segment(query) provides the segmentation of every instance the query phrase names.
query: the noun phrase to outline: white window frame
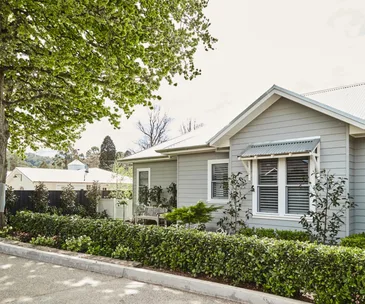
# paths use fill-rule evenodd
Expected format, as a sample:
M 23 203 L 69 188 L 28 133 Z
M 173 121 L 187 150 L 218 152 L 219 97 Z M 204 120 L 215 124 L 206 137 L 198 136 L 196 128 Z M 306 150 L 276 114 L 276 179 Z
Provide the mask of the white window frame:
M 139 173 L 142 172 L 148 172 L 148 189 L 152 188 L 151 187 L 151 172 L 150 168 L 138 168 L 137 171 L 137 177 L 136 182 L 137 180 L 136 191 L 136 203 L 139 204 Z
M 253 218 L 265 218 L 285 220 L 293 220 L 298 221 L 302 215 L 290 214 L 286 213 L 287 199 L 286 191 L 287 185 L 286 181 L 287 177 L 286 166 L 286 159 L 290 157 L 299 157 L 296 155 L 287 155 L 283 157 L 279 155 L 273 155 L 272 158 L 278 158 L 278 213 L 267 213 L 258 211 L 258 159 L 252 160 L 252 184 L 255 190 L 252 195 L 252 208 Z M 312 173 L 315 171 L 319 172 L 319 158 L 316 162 L 314 155 L 309 154 L 309 163 L 310 183 L 314 183 L 314 177 Z M 315 209 L 313 205 L 313 198 L 310 198 L 309 202 L 311 211 L 314 211 Z
M 218 164 L 227 163 L 228 165 L 228 177 L 230 177 L 230 171 L 231 173 L 230 167 L 230 163 L 229 159 L 216 159 L 212 160 L 209 160 L 207 161 L 208 165 L 208 171 L 207 169 L 208 175 L 207 181 L 208 179 L 207 188 L 208 189 L 207 196 L 207 202 L 210 203 L 217 203 L 224 204 L 228 202 L 229 198 L 225 198 L 219 199 L 215 198 L 214 200 L 211 196 L 212 188 L 211 184 L 212 182 L 212 165 L 214 164 Z

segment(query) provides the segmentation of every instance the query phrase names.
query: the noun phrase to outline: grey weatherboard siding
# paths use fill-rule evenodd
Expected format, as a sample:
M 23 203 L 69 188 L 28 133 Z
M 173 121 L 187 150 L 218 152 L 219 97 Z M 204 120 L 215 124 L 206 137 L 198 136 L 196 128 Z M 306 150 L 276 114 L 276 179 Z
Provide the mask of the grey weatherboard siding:
M 348 163 L 347 160 L 347 152 L 348 124 L 321 113 L 286 99 L 282 98 L 275 103 L 230 139 L 231 167 L 232 173 L 242 172 L 246 173 L 241 161 L 237 159 L 240 154 L 248 145 L 253 143 L 280 140 L 319 136 L 321 137 L 320 164 L 321 169 L 327 169 L 339 176 L 346 176 Z M 269 228 L 286 229 L 300 229 L 301 225 L 297 221 L 276 219 L 251 218 L 249 222 L 250 226 Z M 252 197 L 248 196 L 243 210 L 248 208 L 252 208 Z
M 208 181 L 208 160 L 223 159 L 229 159 L 229 152 L 219 153 L 212 152 L 210 153 L 203 153 L 178 156 L 178 207 L 194 205 L 200 200 L 207 201 L 208 195 L 207 191 L 208 191 L 207 185 Z
M 134 196 L 133 201 L 135 205 L 137 203 L 137 199 L 136 195 L 137 191 L 137 169 L 146 168 L 150 168 L 151 179 L 150 183 L 151 187 L 156 186 L 161 186 L 164 190 L 164 194 L 167 196 L 166 189 L 172 182 L 177 183 L 177 163 L 175 159 L 171 161 L 154 162 L 144 163 L 135 163 L 133 166 L 133 194 Z
M 355 138 L 354 141 L 354 164 L 353 172 L 354 176 L 352 188 L 353 192 L 350 192 L 354 198 L 356 205 L 355 210 L 352 215 L 354 220 L 354 233 L 365 232 L 365 138 Z

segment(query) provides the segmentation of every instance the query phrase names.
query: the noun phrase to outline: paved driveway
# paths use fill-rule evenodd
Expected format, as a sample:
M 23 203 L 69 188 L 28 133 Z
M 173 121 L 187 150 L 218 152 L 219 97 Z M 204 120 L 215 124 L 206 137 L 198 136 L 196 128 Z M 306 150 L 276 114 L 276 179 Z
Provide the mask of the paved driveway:
M 98 303 L 116 303 L 127 304 L 131 303 L 136 304 L 140 303 L 147 304 L 168 304 L 173 303 L 180 304 L 233 304 L 233 302 L 202 296 L 149 284 L 99 274 L 35 261 L 2 254 L 0 254 L 0 303 L 85 303 L 89 304 Z

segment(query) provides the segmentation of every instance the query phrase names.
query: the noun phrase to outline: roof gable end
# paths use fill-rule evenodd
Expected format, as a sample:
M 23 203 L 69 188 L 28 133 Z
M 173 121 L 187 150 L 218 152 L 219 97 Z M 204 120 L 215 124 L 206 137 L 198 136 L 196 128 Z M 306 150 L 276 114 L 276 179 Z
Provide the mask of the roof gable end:
M 348 113 L 339 110 L 302 95 L 296 93 L 275 85 L 274 85 L 262 95 L 248 107 L 231 121 L 227 126 L 222 129 L 208 141 L 208 144 L 214 146 L 218 147 L 222 145 L 226 145 L 230 138 L 233 136 L 267 109 L 278 100 L 283 97 L 297 103 L 335 118 L 362 129 L 365 129 L 365 120 L 354 116 Z

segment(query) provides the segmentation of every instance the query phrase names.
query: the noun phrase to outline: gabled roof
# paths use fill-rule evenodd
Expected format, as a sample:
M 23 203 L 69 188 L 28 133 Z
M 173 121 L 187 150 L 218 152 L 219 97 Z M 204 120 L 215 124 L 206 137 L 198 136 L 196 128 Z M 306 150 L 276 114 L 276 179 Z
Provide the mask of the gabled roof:
M 284 97 L 298 103 L 355 126 L 365 130 L 365 117 L 360 113 L 365 113 L 365 84 L 358 84 L 309 93 L 308 97 L 288 90 L 278 86 L 274 85 L 267 91 L 236 117 L 225 127 L 210 139 L 208 143 L 213 146 L 218 146 L 226 141 L 249 123 L 279 99 Z M 356 106 L 358 110 L 347 111 L 347 108 L 356 109 Z M 350 98 L 356 96 L 358 98 Z
M 79 160 L 76 159 L 74 160 L 67 165 L 71 165 L 84 166 L 86 165 Z
M 182 150 L 186 149 L 207 148 L 212 148 L 206 143 L 220 128 L 220 126 L 210 126 L 206 125 L 199 128 L 195 130 L 185 134 L 172 139 L 148 149 L 142 151 L 127 157 L 120 160 L 122 162 L 135 162 L 146 159 L 158 161 L 161 160 L 166 160 L 170 159 L 166 152 Z
M 38 182 L 73 183 L 91 183 L 94 181 L 107 184 L 116 182 L 116 178 L 115 173 L 98 168 L 90 168 L 86 174 L 84 170 L 74 170 L 56 169 L 38 168 L 18 167 L 14 170 L 18 170 L 33 182 Z M 118 177 L 118 182 L 129 184 L 132 184 L 132 179 L 125 176 L 121 178 Z
M 312 92 L 303 94 L 299 94 L 281 87 L 274 85 L 237 116 L 227 125 L 216 132 L 217 128 L 207 126 L 181 136 L 175 138 L 164 143 L 130 156 L 123 159 L 122 162 L 131 162 L 149 160 L 167 160 L 175 153 L 185 150 L 210 149 L 229 146 L 229 139 L 278 100 L 283 97 L 350 124 L 365 131 L 365 83 L 360 83 Z

